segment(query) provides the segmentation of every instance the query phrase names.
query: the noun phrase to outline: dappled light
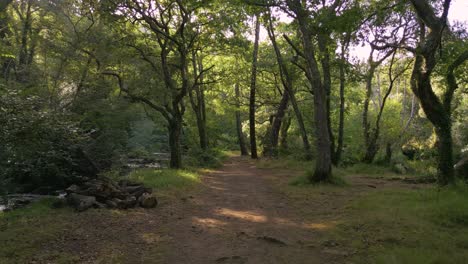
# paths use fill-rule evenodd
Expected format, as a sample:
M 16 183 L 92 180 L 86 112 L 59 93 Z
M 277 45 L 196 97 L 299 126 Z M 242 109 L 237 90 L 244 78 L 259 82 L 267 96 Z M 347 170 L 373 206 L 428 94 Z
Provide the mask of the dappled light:
M 246 211 L 233 210 L 231 209 L 223 208 L 218 210 L 217 209 L 216 213 L 223 216 L 237 218 L 238 220 L 242 220 L 247 221 L 259 223 L 266 222 L 268 218 L 264 215 L 257 213 L 258 212 Z

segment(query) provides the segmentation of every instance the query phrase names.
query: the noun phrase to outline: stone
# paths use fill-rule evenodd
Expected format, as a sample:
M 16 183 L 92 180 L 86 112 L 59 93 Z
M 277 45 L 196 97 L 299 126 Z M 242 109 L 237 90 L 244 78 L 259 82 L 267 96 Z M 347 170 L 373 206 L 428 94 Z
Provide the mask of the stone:
M 69 193 L 71 194 L 67 195 L 67 200 L 68 204 L 75 208 L 77 211 L 81 212 L 86 210 L 94 206 L 96 202 L 96 198 L 92 196 L 87 196 L 74 193 Z
M 139 205 L 143 208 L 153 208 L 157 206 L 158 202 L 156 198 L 156 197 L 149 193 L 144 193 L 139 197 L 138 201 Z

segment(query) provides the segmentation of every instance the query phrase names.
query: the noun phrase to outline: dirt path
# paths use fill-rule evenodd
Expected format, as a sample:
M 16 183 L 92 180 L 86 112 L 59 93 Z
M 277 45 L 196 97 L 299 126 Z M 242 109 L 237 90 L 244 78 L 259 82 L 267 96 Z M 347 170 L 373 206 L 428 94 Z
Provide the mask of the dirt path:
M 311 223 L 305 222 L 300 213 L 293 207 L 289 206 L 287 198 L 282 195 L 275 190 L 270 179 L 272 171 L 257 169 L 253 163 L 245 159 L 239 158 L 232 158 L 219 170 L 211 173 L 203 178 L 203 189 L 195 195 L 186 199 L 180 206 L 173 207 L 173 219 L 167 224 L 170 231 L 171 245 L 166 263 L 276 263 L 332 263 L 343 258 L 334 254 L 329 254 L 309 243 L 317 239 L 322 229 L 327 227 L 322 223 Z
M 252 264 L 309 263 L 348 263 L 354 252 L 350 252 L 346 245 L 341 245 L 330 239 L 331 230 L 339 223 L 347 220 L 350 202 L 370 192 L 386 189 L 406 188 L 420 188 L 420 186 L 382 179 L 376 179 L 355 175 L 346 178 L 350 185 L 344 188 L 336 187 L 318 187 L 312 188 L 288 187 L 288 180 L 302 172 L 287 170 L 259 169 L 251 159 L 235 157 L 228 160 L 223 167 L 202 177 L 202 186 L 187 193 L 161 197 L 161 203 L 155 210 L 137 209 L 125 211 L 91 210 L 75 215 L 68 216 L 61 236 L 44 244 L 42 252 L 44 256 L 30 263 L 57 263 L 61 255 L 69 261 L 64 263 L 77 263 L 182 264 L 239 263 Z

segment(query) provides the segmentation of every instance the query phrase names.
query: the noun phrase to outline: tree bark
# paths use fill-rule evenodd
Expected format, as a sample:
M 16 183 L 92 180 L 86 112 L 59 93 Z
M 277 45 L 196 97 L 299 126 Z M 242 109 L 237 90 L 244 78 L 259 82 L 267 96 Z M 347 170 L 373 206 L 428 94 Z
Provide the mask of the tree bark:
M 240 94 L 239 83 L 236 83 L 235 85 L 236 105 L 236 109 L 235 113 L 236 119 L 236 125 L 238 140 L 241 153 L 242 156 L 246 156 L 249 155 L 248 151 L 246 146 L 244 132 L 243 134 L 242 128 L 242 124 L 240 108 L 240 104 L 239 100 L 241 95 Z
M 280 132 L 280 137 L 279 142 L 280 140 L 280 147 L 281 149 L 286 150 L 288 149 L 288 133 L 291 123 L 291 117 L 288 113 L 285 118 L 283 120 Z
M 170 168 L 173 168 L 177 169 L 182 167 L 182 158 L 181 143 L 182 121 L 180 118 L 176 118 L 173 120 L 169 121 L 168 128 L 169 137 L 170 157 Z
M 250 93 L 249 116 L 250 135 L 251 159 L 258 159 L 256 136 L 256 123 L 255 119 L 256 109 L 256 80 L 257 70 L 258 48 L 259 44 L 260 24 L 260 19 L 258 15 L 256 16 L 255 31 L 255 35 L 253 55 L 251 71 Z

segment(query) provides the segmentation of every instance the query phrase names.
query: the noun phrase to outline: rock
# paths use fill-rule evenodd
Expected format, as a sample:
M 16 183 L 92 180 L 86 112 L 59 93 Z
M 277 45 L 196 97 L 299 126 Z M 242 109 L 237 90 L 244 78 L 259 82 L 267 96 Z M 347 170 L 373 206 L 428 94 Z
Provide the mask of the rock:
M 78 185 L 74 184 L 70 186 L 64 191 L 68 194 L 71 193 L 78 193 L 80 189 L 80 187 Z
M 400 163 L 398 163 L 394 165 L 393 168 L 394 171 L 399 174 L 405 174 L 407 173 L 407 169 L 406 166 Z
M 87 196 L 74 193 L 69 193 L 71 194 L 67 195 L 67 200 L 68 204 L 75 208 L 77 211 L 81 212 L 86 210 L 89 208 L 93 207 L 96 203 L 96 198 L 92 196 Z
M 132 208 L 140 205 L 145 208 L 154 208 L 157 204 L 157 199 L 151 195 L 152 189 L 144 186 L 143 184 L 126 180 L 122 180 L 117 183 L 106 177 L 100 177 L 98 178 L 90 179 L 79 184 L 72 185 L 66 189 L 67 197 L 71 197 L 69 204 L 73 205 L 76 209 L 78 206 L 80 211 L 93 206 L 97 208 L 101 208 L 105 207 L 123 209 Z M 78 201 L 74 201 L 78 198 L 87 197 L 93 197 L 94 199 L 92 206 L 85 202 L 80 206 Z
M 139 197 L 138 201 L 139 205 L 144 208 L 153 208 L 157 206 L 158 202 L 156 198 L 156 197 L 149 193 L 144 193 Z
M 105 200 L 105 203 L 107 207 L 112 209 L 117 208 L 117 203 L 115 201 L 111 200 L 107 200 L 106 202 Z

